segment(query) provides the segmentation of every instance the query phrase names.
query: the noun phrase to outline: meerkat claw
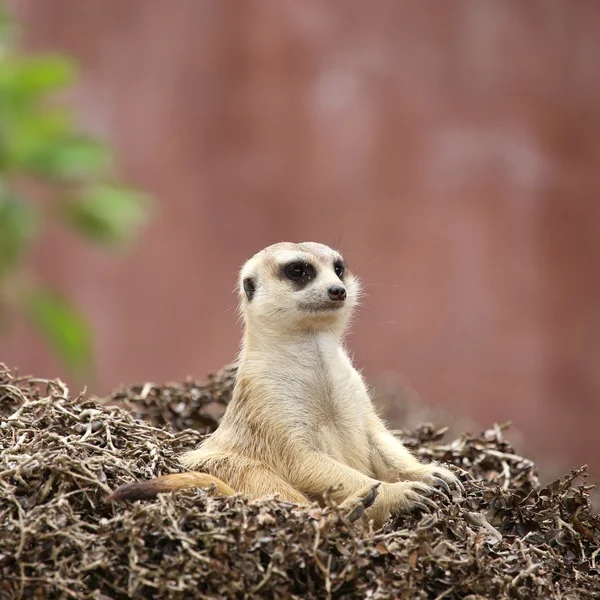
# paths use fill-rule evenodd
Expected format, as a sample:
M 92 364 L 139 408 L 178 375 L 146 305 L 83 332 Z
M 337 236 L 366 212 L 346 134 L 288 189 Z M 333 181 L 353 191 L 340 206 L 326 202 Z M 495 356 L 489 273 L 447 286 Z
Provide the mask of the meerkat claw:
M 437 476 L 433 475 L 432 478 L 434 486 L 437 486 L 437 488 L 441 488 L 445 495 L 449 500 L 452 494 L 451 490 L 449 486 L 445 480 Z
M 444 467 L 443 470 L 435 471 L 435 470 L 431 473 L 431 477 L 436 479 L 436 484 L 444 488 L 448 493 L 452 493 L 448 484 L 454 487 L 460 494 L 464 495 L 465 489 L 457 474 L 453 471 Z M 457 467 L 461 472 L 471 476 L 468 472 Z
M 364 505 L 362 503 L 358 503 L 351 511 L 352 512 L 348 513 L 347 517 L 350 522 L 354 522 L 361 518 L 364 515 L 365 509 Z
M 430 509 L 435 510 L 438 508 L 438 505 L 433 501 L 429 498 L 425 496 L 421 496 L 418 502 L 421 503 L 426 504 Z
M 465 488 L 463 484 L 458 477 L 457 477 L 454 483 L 457 488 L 462 495 L 465 495 Z
M 412 503 L 411 509 L 417 509 L 424 513 L 431 514 L 432 510 L 429 506 L 424 503 L 417 501 L 416 501 Z
M 378 495 L 378 489 L 381 484 L 380 481 L 370 488 L 366 494 L 360 498 L 357 498 L 357 502 L 351 509 L 347 516 L 347 517 L 351 523 L 361 518 L 364 514 L 366 509 L 372 506 Z
M 461 495 L 465 495 L 465 489 L 463 484 L 460 480 L 456 474 L 452 479 L 451 483 L 454 487 Z M 465 472 L 467 471 L 462 471 Z M 446 483 L 448 482 L 443 482 Z
M 376 484 L 372 486 L 368 493 L 362 498 L 362 504 L 365 509 L 373 505 L 378 495 L 379 491 L 378 492 L 381 482 L 377 482 Z
M 430 493 L 435 489 L 428 485 L 426 489 L 420 488 L 416 489 L 413 494 L 412 494 L 407 498 L 407 502 L 403 505 L 403 510 L 407 510 L 410 511 L 414 505 L 424 504 L 429 510 L 427 511 L 430 512 L 438 508 L 438 504 L 432 500 L 426 495 Z
M 446 502 L 451 502 L 451 496 L 447 494 L 442 490 L 434 487 L 432 485 L 434 492 L 433 490 L 432 494 L 439 498 L 443 498 Z

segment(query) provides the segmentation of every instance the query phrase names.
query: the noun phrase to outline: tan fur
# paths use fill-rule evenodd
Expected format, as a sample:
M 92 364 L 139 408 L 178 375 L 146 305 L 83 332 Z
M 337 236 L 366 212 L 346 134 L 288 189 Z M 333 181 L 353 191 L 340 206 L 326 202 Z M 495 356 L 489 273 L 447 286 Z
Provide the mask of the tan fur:
M 349 506 L 379 483 L 378 496 L 367 513 L 379 526 L 393 512 L 432 503 L 426 498 L 437 491 L 431 486 L 440 479 L 461 487 L 453 472 L 437 464 L 422 464 L 390 433 L 377 415 L 362 377 L 354 367 L 342 342 L 342 337 L 359 297 L 360 287 L 357 278 L 347 270 L 341 280 L 334 271 L 334 261 L 342 258 L 337 251 L 316 243 L 280 243 L 267 248 L 250 259 L 242 268 L 239 281 L 240 307 L 244 322 L 244 334 L 233 396 L 218 430 L 197 449 L 185 454 L 181 462 L 188 468 L 210 474 L 234 490 L 252 498 L 275 494 L 284 500 L 302 503 L 321 499 L 330 489 L 333 500 Z M 282 265 L 292 260 L 306 261 L 316 268 L 316 278 L 299 291 L 281 273 Z M 348 294 L 344 302 L 332 303 L 327 297 L 329 286 L 343 283 Z M 248 278 L 255 282 L 255 295 L 250 301 L 244 292 L 243 281 Z
M 108 500 L 117 501 L 145 499 L 155 498 L 157 494 L 170 492 L 197 487 L 202 488 L 208 488 L 214 485 L 219 493 L 226 496 L 234 495 L 235 491 L 221 480 L 206 473 L 194 472 L 188 472 L 176 474 L 166 475 L 146 481 L 123 485 L 117 488 L 108 498 Z

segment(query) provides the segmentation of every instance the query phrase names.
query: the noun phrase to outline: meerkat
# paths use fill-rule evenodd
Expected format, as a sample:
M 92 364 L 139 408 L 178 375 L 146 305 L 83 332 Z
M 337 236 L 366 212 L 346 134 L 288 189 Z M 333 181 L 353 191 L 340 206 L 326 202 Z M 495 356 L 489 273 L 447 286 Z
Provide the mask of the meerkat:
M 214 485 L 222 495 L 239 493 L 252 499 L 276 494 L 281 500 L 306 504 L 329 497 L 356 515 L 356 506 L 367 508 L 366 515 L 378 528 L 393 512 L 437 506 L 429 497 L 450 492 L 449 484 L 461 491 L 462 485 L 454 473 L 439 463 L 421 464 L 388 429 L 377 413 L 363 378 L 353 365 L 342 339 L 360 298 L 360 282 L 346 265 L 341 253 L 319 243 L 283 243 L 270 245 L 247 261 L 240 272 L 238 287 L 244 330 L 233 396 L 217 430 L 196 449 L 183 455 L 180 462 L 192 471 L 121 486 L 110 497 L 115 500 L 151 498 L 162 492 Z

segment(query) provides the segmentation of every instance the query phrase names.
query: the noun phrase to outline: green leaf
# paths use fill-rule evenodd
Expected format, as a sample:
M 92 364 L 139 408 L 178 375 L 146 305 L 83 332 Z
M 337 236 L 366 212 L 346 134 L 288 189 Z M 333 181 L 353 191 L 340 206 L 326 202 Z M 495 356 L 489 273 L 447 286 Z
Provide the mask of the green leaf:
M 4 59 L 0 79 L 0 89 L 9 96 L 12 102 L 27 103 L 40 98 L 49 92 L 53 92 L 64 88 L 74 80 L 76 70 L 73 62 L 60 55 L 47 54 L 38 56 L 17 59 L 13 58 Z
M 77 201 L 68 202 L 66 216 L 71 225 L 91 239 L 99 242 L 111 244 L 121 244 L 132 239 L 138 228 L 145 224 L 149 217 L 150 200 L 148 196 L 127 188 L 105 185 L 97 185 L 84 190 Z
M 26 304 L 26 313 L 33 326 L 42 334 L 50 345 L 57 353 L 69 369 L 75 372 L 89 372 L 92 364 L 92 355 L 91 332 L 83 317 L 68 303 L 63 299 L 48 291 L 38 288 L 29 294 Z
M 71 136 L 63 139 L 53 140 L 39 146 L 27 158 L 27 162 L 32 171 L 40 175 L 51 177 L 62 180 L 69 180 L 82 179 L 105 174 L 111 165 L 110 154 L 103 145 L 88 138 Z
M 24 202 L 10 195 L 9 191 L 0 182 L 0 278 L 8 271 L 15 266 L 33 237 L 36 228 L 35 215 L 29 206 Z
M 70 136 L 69 129 L 70 125 L 67 116 L 61 111 L 46 111 L 42 113 L 7 109 L 0 116 L 0 168 L 23 171 L 48 176 L 53 176 L 52 170 L 54 162 L 53 154 L 58 151 Z

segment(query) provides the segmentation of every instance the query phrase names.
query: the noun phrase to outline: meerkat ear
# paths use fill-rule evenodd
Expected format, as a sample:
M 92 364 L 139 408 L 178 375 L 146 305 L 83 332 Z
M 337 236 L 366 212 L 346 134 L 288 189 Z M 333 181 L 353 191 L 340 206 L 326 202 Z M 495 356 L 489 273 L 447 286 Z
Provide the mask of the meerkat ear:
M 256 291 L 256 280 L 252 277 L 247 277 L 243 279 L 243 288 L 246 295 L 248 299 L 248 301 L 252 301 Z

